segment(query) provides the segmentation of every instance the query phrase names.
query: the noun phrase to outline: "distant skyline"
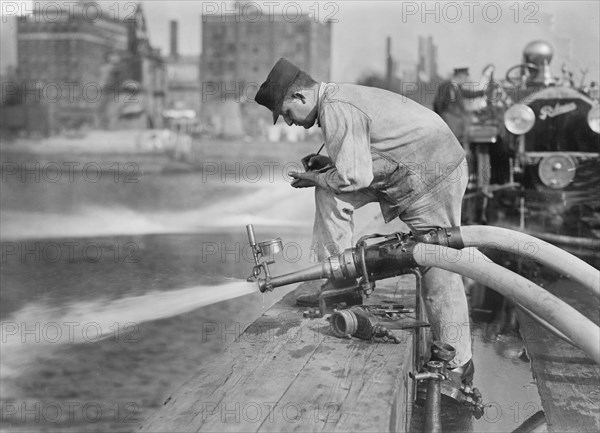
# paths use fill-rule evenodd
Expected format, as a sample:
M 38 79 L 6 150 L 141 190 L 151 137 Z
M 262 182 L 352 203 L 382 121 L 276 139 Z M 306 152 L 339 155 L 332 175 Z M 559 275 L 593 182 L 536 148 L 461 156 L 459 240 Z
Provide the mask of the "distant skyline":
M 272 4 L 280 4 L 279 10 L 286 8 L 292 20 L 296 10 L 308 13 L 319 12 L 319 20 L 328 15 L 337 21 L 332 28 L 332 81 L 355 81 L 364 74 L 372 72 L 383 73 L 385 65 L 385 40 L 388 35 L 392 37 L 392 54 L 398 65 L 397 73 L 401 76 L 403 69 L 415 67 L 417 60 L 418 36 L 432 35 L 438 49 L 438 72 L 445 77 L 456 67 L 469 66 L 473 80 L 477 78 L 486 64 L 495 63 L 497 70 L 496 75 L 500 78 L 510 66 L 520 63 L 523 47 L 534 39 L 546 39 L 553 45 L 555 53 L 552 68 L 554 75 L 559 75 L 562 64 L 567 63 L 579 81 L 581 67 L 588 69 L 586 81 L 600 79 L 600 1 L 482 2 L 350 1 L 326 2 L 303 1 L 299 2 L 267 2 L 257 1 L 249 3 L 239 19 L 255 19 L 257 5 L 263 6 L 263 14 L 268 14 Z M 142 4 L 146 13 L 152 44 L 167 54 L 169 47 L 169 20 L 178 19 L 180 32 L 179 50 L 181 54 L 200 54 L 201 44 L 201 10 L 215 14 L 225 10 L 233 10 L 232 2 L 168 1 L 144 0 Z
M 521 2 L 511 1 L 483 2 L 361 1 L 316 2 L 311 0 L 295 2 L 271 1 L 244 2 L 246 14 L 240 14 L 240 19 L 255 19 L 256 5 L 260 5 L 266 15 L 273 4 L 279 5 L 274 11 L 287 10 L 291 20 L 296 12 L 318 13 L 320 21 L 328 16 L 338 21 L 332 25 L 332 39 L 331 80 L 336 81 L 355 81 L 367 73 L 384 73 L 386 36 L 392 37 L 392 54 L 397 64 L 397 75 L 401 77 L 403 70 L 414 68 L 417 63 L 418 37 L 431 35 L 438 48 L 438 73 L 445 77 L 456 67 L 470 67 L 472 79 L 477 79 L 485 65 L 493 62 L 496 66 L 496 77 L 501 78 L 510 66 L 520 63 L 523 47 L 534 39 L 545 39 L 553 45 L 555 54 L 552 64 L 553 75 L 559 75 L 562 64 L 566 63 L 572 70 L 578 84 L 582 68 L 588 68 L 586 81 L 600 81 L 600 2 L 596 0 L 584 1 L 555 1 Z M 203 10 L 213 14 L 222 12 L 224 4 L 227 10 L 233 10 L 233 2 L 185 0 L 142 0 L 152 45 L 161 49 L 163 55 L 169 54 L 169 21 L 175 18 L 179 23 L 179 52 L 184 55 L 199 55 L 201 48 L 201 15 Z M 5 36 L 14 34 L 14 23 L 2 21 L 2 67 L 15 57 L 14 38 Z M 107 10 L 115 10 L 113 0 L 102 2 Z M 121 1 L 121 8 L 131 6 L 131 1 Z

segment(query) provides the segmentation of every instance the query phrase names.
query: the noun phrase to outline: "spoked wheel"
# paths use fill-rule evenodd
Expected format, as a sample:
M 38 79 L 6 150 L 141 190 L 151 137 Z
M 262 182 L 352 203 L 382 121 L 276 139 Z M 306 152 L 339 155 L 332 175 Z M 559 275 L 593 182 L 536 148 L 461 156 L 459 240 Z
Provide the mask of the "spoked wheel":
M 537 72 L 540 69 L 535 64 L 528 63 L 516 65 L 508 69 L 506 73 L 506 80 L 512 84 L 516 86 L 520 86 L 524 83 L 524 79 L 530 74 L 529 71 L 532 70 Z

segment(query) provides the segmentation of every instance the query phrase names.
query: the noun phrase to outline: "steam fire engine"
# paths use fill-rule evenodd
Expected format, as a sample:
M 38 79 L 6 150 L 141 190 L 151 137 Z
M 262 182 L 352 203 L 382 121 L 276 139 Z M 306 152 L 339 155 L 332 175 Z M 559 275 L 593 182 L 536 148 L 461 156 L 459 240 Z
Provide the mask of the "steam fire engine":
M 466 223 L 484 223 L 511 228 L 534 235 L 553 243 L 598 267 L 600 239 L 600 109 L 594 85 L 585 89 L 575 87 L 569 71 L 563 67 L 563 79 L 553 79 L 550 66 L 553 54 L 552 47 L 544 41 L 533 41 L 526 46 L 523 53 L 523 63 L 508 69 L 504 85 L 489 86 L 486 107 L 476 113 L 467 129 L 463 145 L 471 156 L 470 188 L 467 192 L 465 210 Z

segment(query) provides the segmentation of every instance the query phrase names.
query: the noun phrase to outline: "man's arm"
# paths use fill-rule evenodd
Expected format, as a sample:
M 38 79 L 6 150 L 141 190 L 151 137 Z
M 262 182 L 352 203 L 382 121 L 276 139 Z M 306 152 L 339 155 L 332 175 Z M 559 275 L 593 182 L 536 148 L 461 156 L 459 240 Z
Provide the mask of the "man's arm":
M 325 145 L 329 155 L 335 164 L 335 167 L 323 173 L 316 173 L 315 180 L 319 186 L 333 191 L 337 193 L 353 192 L 368 187 L 373 180 L 372 159 L 370 152 L 369 119 L 366 114 L 347 102 L 335 101 L 323 105 L 321 116 L 321 125 L 325 139 Z

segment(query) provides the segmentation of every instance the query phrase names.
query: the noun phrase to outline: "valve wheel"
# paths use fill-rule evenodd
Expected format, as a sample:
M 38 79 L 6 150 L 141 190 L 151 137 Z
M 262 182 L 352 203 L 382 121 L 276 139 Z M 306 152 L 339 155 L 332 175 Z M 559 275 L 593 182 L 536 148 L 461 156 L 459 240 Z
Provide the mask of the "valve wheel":
M 523 77 L 527 75 L 527 68 L 535 71 L 539 71 L 539 67 L 532 63 L 526 63 L 524 64 L 519 64 L 512 67 L 507 70 L 506 75 L 506 80 L 512 84 L 516 86 L 521 86 L 523 83 Z M 517 75 L 512 72 L 518 69 L 520 74 Z

